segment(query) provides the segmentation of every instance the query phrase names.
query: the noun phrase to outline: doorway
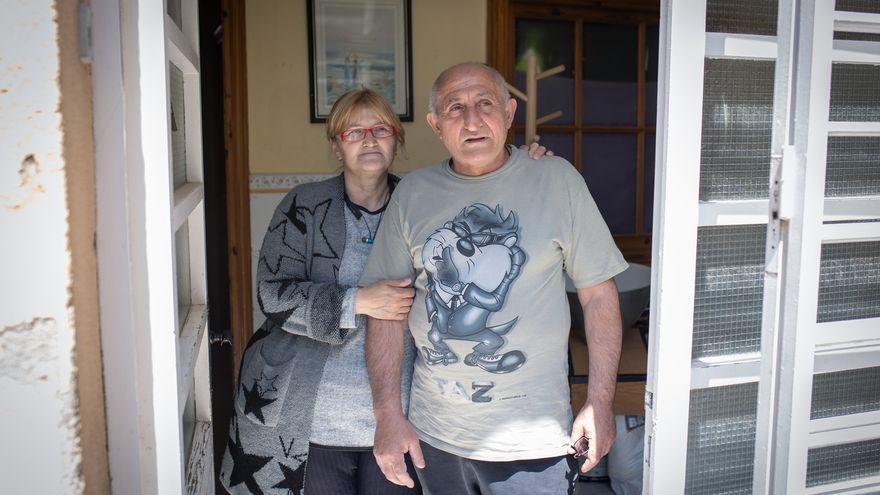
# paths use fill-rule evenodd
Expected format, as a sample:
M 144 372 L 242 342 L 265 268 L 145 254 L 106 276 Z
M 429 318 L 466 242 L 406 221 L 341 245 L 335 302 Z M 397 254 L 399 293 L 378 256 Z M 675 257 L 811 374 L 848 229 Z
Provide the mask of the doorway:
M 558 57 L 572 62 L 570 95 L 583 103 L 570 111 L 567 122 L 548 123 L 544 130 L 552 138 L 585 170 L 588 144 L 629 145 L 632 166 L 626 165 L 626 183 L 596 186 L 625 188 L 627 206 L 619 221 L 619 247 L 634 260 L 650 260 L 653 268 L 645 451 L 646 493 L 713 493 L 722 488 L 764 494 L 772 484 L 777 491 L 875 490 L 878 474 L 856 461 L 876 455 L 878 406 L 863 393 L 880 368 L 876 330 L 879 316 L 869 297 L 877 290 L 876 254 L 878 209 L 876 179 L 876 93 L 878 12 L 872 3 L 822 0 L 796 12 L 794 2 L 688 0 L 661 3 L 657 12 L 590 17 L 571 5 L 608 6 L 608 2 L 543 2 L 540 10 L 526 2 L 488 1 L 488 60 L 512 81 L 516 79 L 517 40 L 516 15 L 522 14 L 523 31 L 541 32 L 541 22 L 570 22 L 572 54 Z M 630 73 L 590 74 L 582 48 L 594 38 L 618 46 L 635 46 L 636 74 L 635 122 L 592 122 L 582 88 L 600 82 L 633 84 Z M 860 449 L 849 465 L 825 474 L 812 459 L 825 459 L 852 448 Z M 853 406 L 846 411 L 813 412 L 814 397 Z M 652 124 L 649 108 L 651 69 L 658 84 L 657 124 Z M 849 307 L 859 308 L 818 322 L 818 310 Z M 842 276 L 833 267 L 864 266 L 863 277 Z M 864 113 L 825 118 L 833 109 L 856 108 Z M 650 173 L 653 149 L 657 149 L 656 186 Z M 237 235 L 243 247 L 251 241 L 241 230 Z M 598 165 L 618 169 L 619 162 Z M 656 24 L 657 45 L 651 42 Z M 249 295 L 236 300 L 247 305 Z

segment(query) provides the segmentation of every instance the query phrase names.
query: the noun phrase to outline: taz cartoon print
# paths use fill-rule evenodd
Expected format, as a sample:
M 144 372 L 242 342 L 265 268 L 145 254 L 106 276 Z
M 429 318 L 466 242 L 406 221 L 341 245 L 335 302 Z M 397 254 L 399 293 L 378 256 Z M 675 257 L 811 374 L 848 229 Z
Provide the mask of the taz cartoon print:
M 422 261 L 428 276 L 426 306 L 431 328 L 427 334 L 433 348 L 422 346 L 426 362 L 431 365 L 457 363 L 458 357 L 446 342 L 453 340 L 474 342 L 473 351 L 464 357 L 464 364 L 481 368 L 492 373 L 508 373 L 521 367 L 526 361 L 525 355 L 517 349 L 499 353 L 506 344 L 504 336 L 515 327 L 518 317 L 500 324 L 489 325 L 490 317 L 503 307 L 510 287 L 519 275 L 526 260 L 526 254 L 519 246 L 518 220 L 514 211 L 504 217 L 499 205 L 493 210 L 484 204 L 476 203 L 465 208 L 452 220 L 429 236 L 422 249 Z

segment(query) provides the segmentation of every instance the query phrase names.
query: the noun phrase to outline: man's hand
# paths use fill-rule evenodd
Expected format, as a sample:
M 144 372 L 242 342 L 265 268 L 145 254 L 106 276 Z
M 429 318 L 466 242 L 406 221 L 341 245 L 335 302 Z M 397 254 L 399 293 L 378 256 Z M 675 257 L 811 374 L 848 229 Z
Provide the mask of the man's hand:
M 426 467 L 416 432 L 407 420 L 401 415 L 396 415 L 388 419 L 378 420 L 375 435 L 373 452 L 381 471 L 389 481 L 395 484 L 414 488 L 414 481 L 408 473 L 403 454 L 409 453 L 415 466 L 420 469 Z
M 414 298 L 415 290 L 409 286 L 412 281 L 408 278 L 396 280 L 383 280 L 362 288 L 357 289 L 355 297 L 355 313 L 368 315 L 374 318 L 388 320 L 402 320 L 406 319 Z
M 570 440 L 569 454 L 575 454 L 575 449 L 571 447 L 584 435 L 589 439 L 589 448 L 581 472 L 586 473 L 598 464 L 599 460 L 609 452 L 616 435 L 616 428 L 611 406 L 595 406 L 588 400 L 574 420 Z
M 519 148 L 523 150 L 528 150 L 529 155 L 532 159 L 536 159 L 540 158 L 545 155 L 548 156 L 554 156 L 554 152 L 539 144 L 540 136 L 536 135 L 534 140 L 529 146 L 523 145 Z

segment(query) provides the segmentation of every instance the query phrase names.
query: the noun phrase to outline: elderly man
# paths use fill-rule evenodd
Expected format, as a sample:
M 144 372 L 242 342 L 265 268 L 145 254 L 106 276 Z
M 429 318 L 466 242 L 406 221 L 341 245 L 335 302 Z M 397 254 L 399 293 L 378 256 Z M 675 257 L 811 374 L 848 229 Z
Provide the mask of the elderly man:
M 374 453 L 385 476 L 394 483 L 411 486 L 403 455 L 410 454 L 426 494 L 499 494 L 572 493 L 577 470 L 571 454 L 588 440 L 584 473 L 610 449 L 615 434 L 612 405 L 620 347 L 621 327 L 617 295 L 612 277 L 627 268 L 579 173 L 564 159 L 548 156 L 530 164 L 526 153 L 504 143 L 517 106 L 506 90 L 502 76 L 485 64 L 467 63 L 451 67 L 439 75 L 433 86 L 428 122 L 452 158 L 408 175 L 398 186 L 388 206 L 360 285 L 383 279 L 413 277 L 417 292 L 408 325 L 420 353 L 414 371 L 408 420 L 400 406 L 400 375 L 404 322 L 369 319 L 366 352 L 377 424 Z M 567 373 L 567 344 L 570 322 L 562 271 L 573 279 L 584 312 L 590 359 L 589 399 L 572 422 Z

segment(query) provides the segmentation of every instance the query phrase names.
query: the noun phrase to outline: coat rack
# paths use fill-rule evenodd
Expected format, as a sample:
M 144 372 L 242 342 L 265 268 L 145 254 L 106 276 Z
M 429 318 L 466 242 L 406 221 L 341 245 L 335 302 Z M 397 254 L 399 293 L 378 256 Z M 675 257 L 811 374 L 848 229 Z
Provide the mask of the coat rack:
M 525 135 L 525 143 L 528 144 L 534 141 L 537 126 L 545 123 L 562 115 L 562 111 L 557 111 L 538 118 L 537 115 L 537 82 L 542 79 L 546 78 L 564 71 L 565 65 L 559 65 L 537 74 L 537 62 L 536 57 L 533 51 L 529 50 L 525 55 L 527 67 L 526 74 L 526 91 L 524 93 L 509 83 L 505 83 L 507 87 L 512 94 L 526 103 L 526 109 L 525 122 L 526 126 Z

